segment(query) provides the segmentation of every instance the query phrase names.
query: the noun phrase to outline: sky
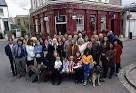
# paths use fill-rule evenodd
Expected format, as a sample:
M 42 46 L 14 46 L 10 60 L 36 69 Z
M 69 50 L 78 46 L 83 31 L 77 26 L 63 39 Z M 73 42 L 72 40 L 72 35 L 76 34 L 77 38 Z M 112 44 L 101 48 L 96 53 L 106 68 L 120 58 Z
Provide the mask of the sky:
M 15 17 L 17 15 L 28 15 L 30 7 L 31 7 L 30 0 L 6 0 L 7 5 L 8 3 L 9 16 L 11 17 Z
M 7 4 L 8 4 L 9 12 L 10 17 L 15 17 L 17 15 L 28 15 L 30 7 L 31 7 L 30 2 L 30 0 L 6 0 Z M 123 5 L 127 5 L 131 3 L 136 2 L 136 0 L 122 0 Z

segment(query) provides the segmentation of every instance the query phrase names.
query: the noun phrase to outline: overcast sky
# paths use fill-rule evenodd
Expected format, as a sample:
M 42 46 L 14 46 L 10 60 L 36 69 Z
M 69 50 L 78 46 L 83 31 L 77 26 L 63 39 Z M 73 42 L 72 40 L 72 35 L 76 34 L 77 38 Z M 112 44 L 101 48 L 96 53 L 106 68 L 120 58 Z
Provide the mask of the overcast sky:
M 8 5 L 9 11 L 9 15 L 13 17 L 15 17 L 17 15 L 27 15 L 30 7 L 31 5 L 30 4 L 30 0 L 6 0 L 6 2 Z
M 6 0 L 7 3 L 9 8 L 9 12 L 10 16 L 15 17 L 13 16 L 20 15 L 27 15 L 30 7 L 31 5 L 30 4 L 30 0 Z M 133 2 L 136 2 L 136 0 L 122 0 L 123 5 L 129 4 Z

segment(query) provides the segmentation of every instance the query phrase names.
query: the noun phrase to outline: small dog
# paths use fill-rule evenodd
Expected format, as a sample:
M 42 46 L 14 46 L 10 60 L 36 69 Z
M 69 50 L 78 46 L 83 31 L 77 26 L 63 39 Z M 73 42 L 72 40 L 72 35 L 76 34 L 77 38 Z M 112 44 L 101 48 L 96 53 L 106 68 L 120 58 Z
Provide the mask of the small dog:
M 102 69 L 100 65 L 95 65 L 93 68 L 92 75 L 91 76 L 93 87 L 97 86 L 96 85 L 96 81 L 100 87 L 101 84 L 100 81 L 100 76 L 102 72 Z

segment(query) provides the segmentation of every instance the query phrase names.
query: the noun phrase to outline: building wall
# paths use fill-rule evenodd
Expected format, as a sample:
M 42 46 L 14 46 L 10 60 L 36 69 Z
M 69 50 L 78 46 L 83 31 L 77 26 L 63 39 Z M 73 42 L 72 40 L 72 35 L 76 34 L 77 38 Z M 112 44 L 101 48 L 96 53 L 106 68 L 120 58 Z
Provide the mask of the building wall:
M 121 5 L 121 0 L 110 0 L 110 2 L 109 0 L 110 4 L 117 5 Z
M 0 30 L 1 28 L 0 32 L 4 33 L 5 30 L 4 21 L 8 21 L 8 20 L 9 15 L 8 12 L 8 8 L 5 6 L 0 6 L 0 19 L 1 17 L 0 24 Z M 8 23 L 9 31 L 10 29 L 9 21 Z
M 127 20 L 127 16 L 129 13 L 127 11 L 123 16 L 123 32 L 125 33 L 123 33 L 125 37 L 128 37 L 129 36 L 129 32 L 132 32 L 132 36 L 136 36 L 136 29 L 135 31 L 136 23 L 136 12 L 132 12 L 130 13 L 132 16 L 130 19 L 130 24 L 129 22 L 128 18 Z M 130 28 L 129 26 L 130 25 Z
M 55 1 L 64 2 L 73 2 L 82 1 L 80 0 L 31 0 L 31 8 L 32 10 L 40 7 L 46 5 L 46 3 L 52 1 L 57 2 Z M 90 0 L 89 1 L 93 2 L 92 1 L 96 2 L 105 3 L 109 3 L 115 5 L 121 5 L 121 0 Z M 88 0 L 84 0 L 84 1 L 88 1 Z
M 88 34 L 86 35 L 90 35 L 93 33 L 90 30 L 90 15 L 95 15 L 96 17 L 96 21 L 97 21 L 96 25 L 96 29 L 97 33 L 101 33 L 101 17 L 104 16 L 106 17 L 106 32 L 112 30 L 111 27 L 111 21 L 113 18 L 114 22 L 114 28 L 113 26 L 114 33 L 120 35 L 121 29 L 121 16 L 120 14 L 121 8 L 117 6 L 116 9 L 114 5 L 106 4 L 102 4 L 94 3 L 80 4 L 76 3 L 70 4 L 65 3 L 61 4 L 53 4 L 46 7 L 37 9 L 36 11 L 31 13 L 32 19 L 32 30 L 33 35 L 37 34 L 41 34 L 42 31 L 47 32 L 47 22 L 45 22 L 44 17 L 46 17 L 47 16 L 49 20 L 48 25 L 49 23 L 50 33 L 52 35 L 56 33 L 56 25 L 55 20 L 56 16 L 61 15 L 65 15 L 67 18 L 67 33 L 71 33 L 73 34 L 77 32 L 77 23 L 76 25 L 77 21 L 72 19 L 73 15 L 83 15 L 84 17 L 84 32 Z M 103 0 L 100 1 L 104 2 L 108 2 L 109 1 Z M 44 26 L 44 30 L 40 30 L 42 29 L 42 26 Z M 42 22 L 41 23 L 41 18 L 44 21 Z M 96 0 L 99 1 L 101 0 Z
M 29 20 L 28 16 L 24 16 L 20 17 L 22 16 L 18 16 L 16 17 L 15 18 L 15 24 L 19 25 L 23 25 L 24 26 L 27 22 L 28 24 Z

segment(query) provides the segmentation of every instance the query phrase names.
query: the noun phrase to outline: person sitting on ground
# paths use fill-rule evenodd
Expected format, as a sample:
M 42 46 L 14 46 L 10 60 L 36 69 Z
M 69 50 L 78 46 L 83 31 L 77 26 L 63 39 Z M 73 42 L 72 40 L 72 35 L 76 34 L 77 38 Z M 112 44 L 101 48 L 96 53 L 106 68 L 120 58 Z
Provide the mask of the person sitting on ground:
M 66 57 L 63 61 L 63 66 L 62 73 L 69 73 L 69 62 Z
M 54 59 L 54 66 L 52 70 L 52 82 L 53 86 L 57 81 L 57 85 L 61 84 L 61 80 L 62 82 L 61 78 L 61 74 L 62 62 L 60 61 L 60 57 L 57 52 L 54 52 L 53 61 Z
M 71 56 L 69 58 L 69 72 L 72 73 L 73 73 L 73 68 L 75 63 L 74 62 L 74 58 L 75 57 Z
M 84 55 L 82 57 L 83 67 L 84 77 L 84 81 L 83 85 L 86 86 L 87 85 L 87 81 L 89 76 L 90 75 L 93 64 L 93 58 L 91 54 L 90 56 L 90 52 L 87 48 L 84 52 Z
M 81 82 L 82 84 L 83 78 L 83 74 L 82 61 L 81 53 L 79 51 L 78 53 L 77 51 L 76 56 L 74 59 L 75 64 L 73 68 L 74 68 L 75 74 L 75 83 Z

